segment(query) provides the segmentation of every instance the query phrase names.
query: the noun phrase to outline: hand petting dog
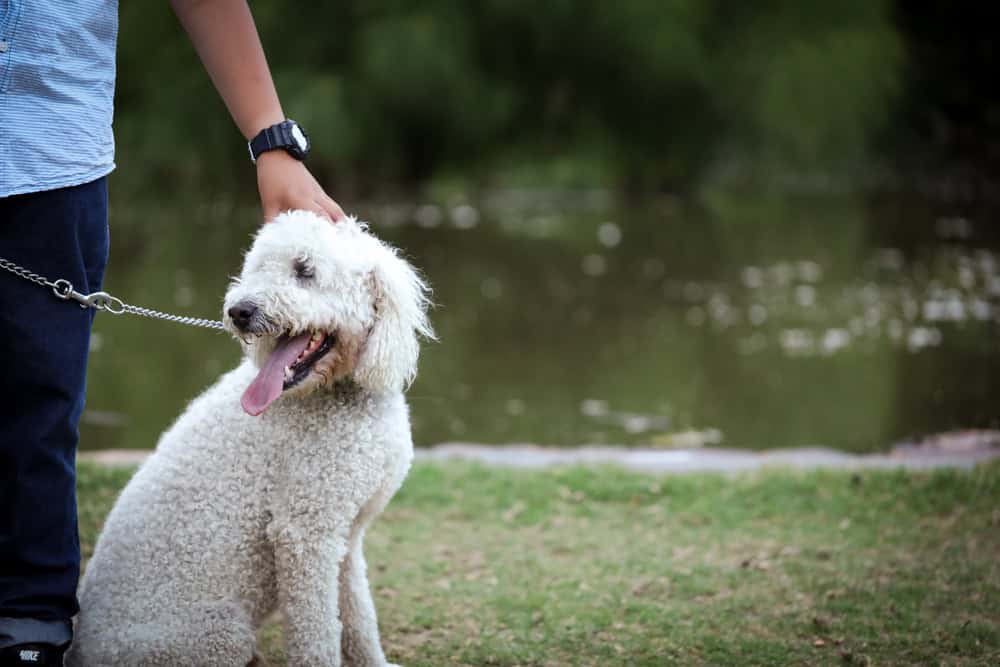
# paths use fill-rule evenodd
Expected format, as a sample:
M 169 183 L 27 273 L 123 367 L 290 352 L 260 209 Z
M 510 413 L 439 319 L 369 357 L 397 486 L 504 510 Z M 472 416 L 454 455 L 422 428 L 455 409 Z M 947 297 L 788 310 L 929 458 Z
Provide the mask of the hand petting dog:
M 261 155 L 257 160 L 257 177 L 264 221 L 269 222 L 275 219 L 281 212 L 291 210 L 304 210 L 311 211 L 334 222 L 344 219 L 345 215 L 338 203 L 329 197 L 302 162 L 295 159 L 283 151 L 270 151 Z

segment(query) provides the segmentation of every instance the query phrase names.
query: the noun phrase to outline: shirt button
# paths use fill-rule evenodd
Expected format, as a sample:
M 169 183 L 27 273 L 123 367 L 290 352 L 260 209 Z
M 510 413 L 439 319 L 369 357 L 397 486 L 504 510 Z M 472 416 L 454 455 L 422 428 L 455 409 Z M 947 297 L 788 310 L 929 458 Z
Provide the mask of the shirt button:
M 6 41 L 0 40 L 0 53 L 3 53 L 8 51 L 9 47 L 9 43 Z

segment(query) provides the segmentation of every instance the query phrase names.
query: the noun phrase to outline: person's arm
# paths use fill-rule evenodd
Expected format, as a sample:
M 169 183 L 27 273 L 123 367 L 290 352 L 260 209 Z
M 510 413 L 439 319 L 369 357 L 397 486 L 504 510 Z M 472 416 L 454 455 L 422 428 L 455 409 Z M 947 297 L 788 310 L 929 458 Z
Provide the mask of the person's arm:
M 187 33 L 214 85 L 244 137 L 249 140 L 264 128 L 285 120 L 250 10 L 245 0 L 171 0 L 171 5 Z M 335 221 L 345 216 L 339 205 L 328 196 L 302 163 L 281 150 L 273 150 L 260 155 L 256 164 L 259 190 L 265 220 L 270 220 L 282 210 L 293 209 L 313 210 Z

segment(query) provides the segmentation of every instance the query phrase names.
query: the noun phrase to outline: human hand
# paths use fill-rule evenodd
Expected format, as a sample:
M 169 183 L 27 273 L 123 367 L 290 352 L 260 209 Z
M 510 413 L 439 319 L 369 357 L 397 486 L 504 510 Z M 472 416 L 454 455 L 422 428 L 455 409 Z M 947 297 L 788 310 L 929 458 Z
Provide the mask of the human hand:
M 295 159 L 282 150 L 272 150 L 259 155 L 256 163 L 258 186 L 265 221 L 270 221 L 282 211 L 294 209 L 310 210 L 335 222 L 346 217 L 340 206 L 329 197 L 301 161 Z

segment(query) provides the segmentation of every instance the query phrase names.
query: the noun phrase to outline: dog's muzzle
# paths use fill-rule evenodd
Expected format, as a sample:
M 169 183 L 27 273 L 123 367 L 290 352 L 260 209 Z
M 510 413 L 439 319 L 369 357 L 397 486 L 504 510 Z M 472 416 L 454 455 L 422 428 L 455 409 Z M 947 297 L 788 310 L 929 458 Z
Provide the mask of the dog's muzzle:
M 258 306 L 249 300 L 242 300 L 231 307 L 227 312 L 232 321 L 234 326 L 240 331 L 244 333 L 250 333 L 253 329 L 258 328 L 260 321 Z

